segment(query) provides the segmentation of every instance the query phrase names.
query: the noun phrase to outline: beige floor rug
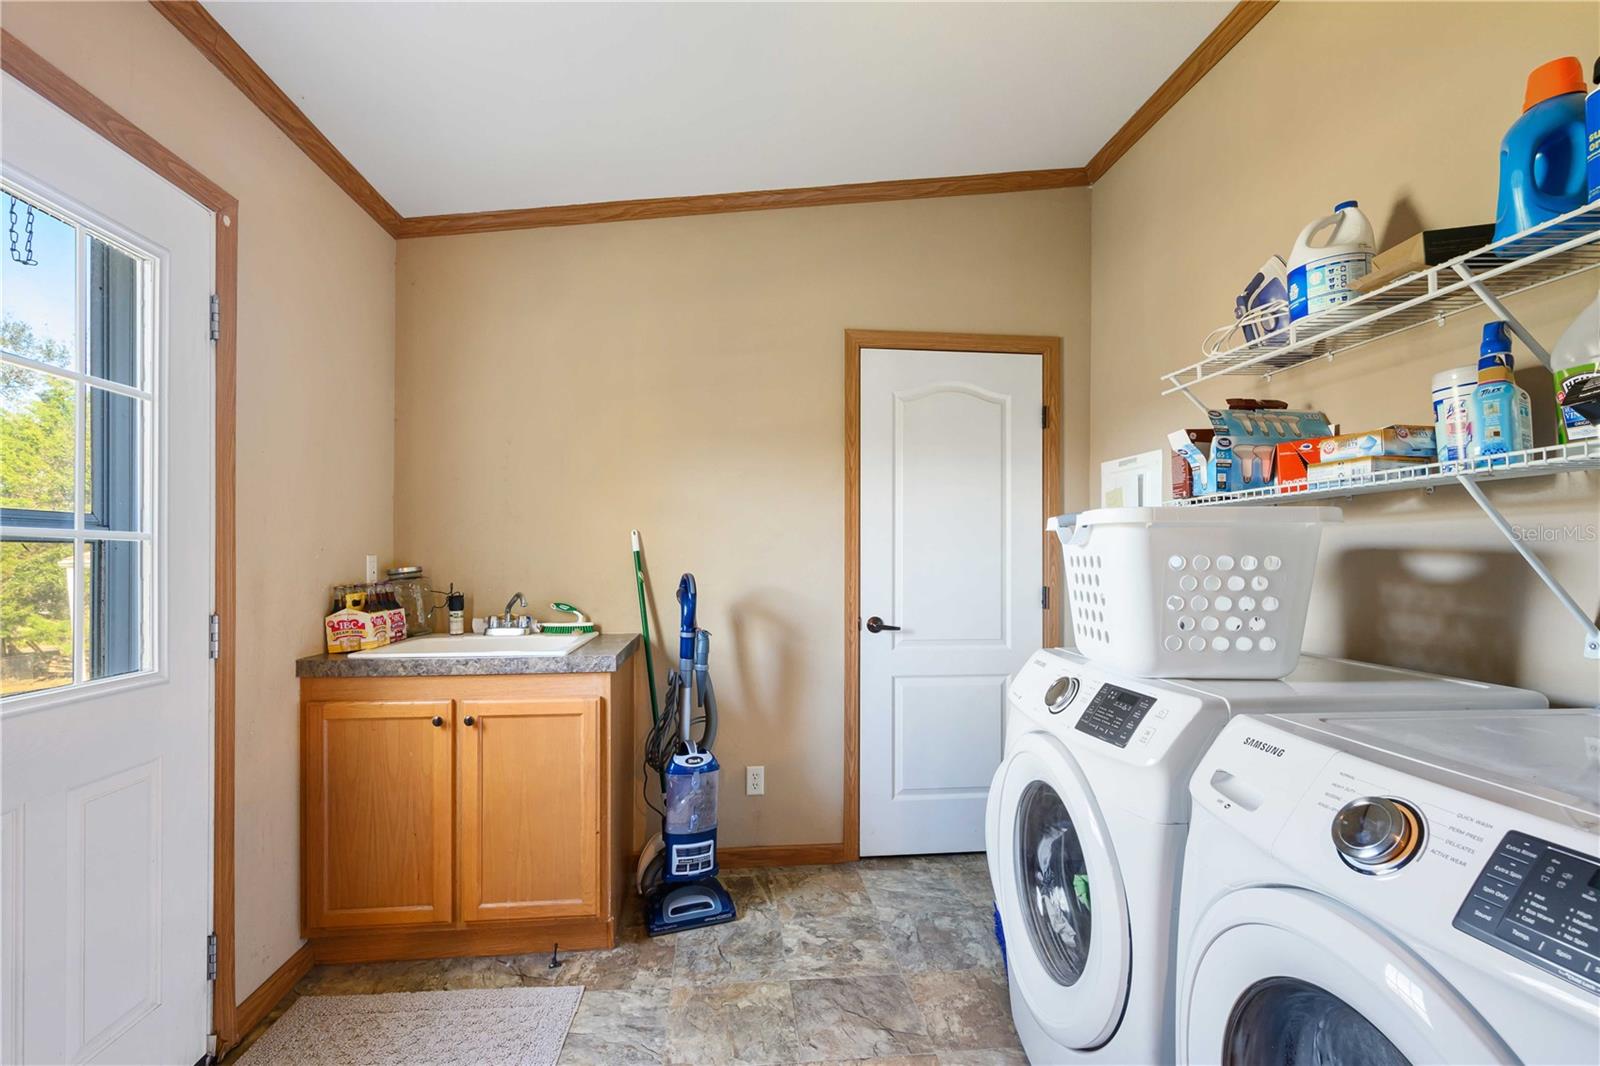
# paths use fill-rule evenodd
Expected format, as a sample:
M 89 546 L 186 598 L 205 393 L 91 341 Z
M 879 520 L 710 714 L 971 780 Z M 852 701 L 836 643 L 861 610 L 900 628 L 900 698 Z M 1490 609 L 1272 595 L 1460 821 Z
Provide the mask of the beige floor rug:
M 339 1064 L 343 1066 L 394 1066 L 425 1063 L 435 1066 L 490 1064 L 497 1066 L 555 1066 L 584 989 L 580 986 L 548 988 L 521 987 L 337 996 L 301 996 L 240 1058 L 238 1066 L 279 1066 L 283 1064 Z

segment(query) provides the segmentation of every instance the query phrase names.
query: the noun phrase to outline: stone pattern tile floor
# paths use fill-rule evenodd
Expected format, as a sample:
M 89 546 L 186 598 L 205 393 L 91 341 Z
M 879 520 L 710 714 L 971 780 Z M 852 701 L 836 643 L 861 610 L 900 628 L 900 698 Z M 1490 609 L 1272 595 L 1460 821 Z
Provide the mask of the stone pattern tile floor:
M 866 860 L 848 865 L 725 871 L 723 878 L 740 911 L 733 923 L 654 939 L 645 935 L 637 906 L 629 910 L 620 942 L 612 950 L 572 953 L 558 970 L 549 970 L 547 954 L 316 967 L 225 1062 L 233 1060 L 299 996 L 580 983 L 586 989 L 559 1061 L 574 1066 L 866 1063 L 900 1066 L 1007 1066 L 1026 1063 L 1010 1019 L 1005 973 L 992 930 L 992 895 L 982 854 Z

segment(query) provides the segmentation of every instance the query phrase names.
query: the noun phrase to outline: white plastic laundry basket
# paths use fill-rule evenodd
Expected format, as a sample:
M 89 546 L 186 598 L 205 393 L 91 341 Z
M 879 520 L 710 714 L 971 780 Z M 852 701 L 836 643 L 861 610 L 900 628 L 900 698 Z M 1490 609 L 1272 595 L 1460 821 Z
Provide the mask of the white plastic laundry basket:
M 1342 520 L 1339 508 L 1286 507 L 1268 508 L 1219 506 L 1202 508 L 1107 508 L 1049 520 L 1063 546 L 1073 628 L 1079 652 L 1100 664 L 1135 676 L 1195 678 L 1281 678 L 1292 671 L 1298 660 L 1323 524 Z

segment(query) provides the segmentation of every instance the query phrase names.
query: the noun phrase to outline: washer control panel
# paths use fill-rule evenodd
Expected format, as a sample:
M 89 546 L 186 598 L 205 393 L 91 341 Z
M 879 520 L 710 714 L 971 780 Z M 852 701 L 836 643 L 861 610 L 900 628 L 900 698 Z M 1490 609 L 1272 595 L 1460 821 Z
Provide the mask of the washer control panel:
M 1128 690 L 1109 683 L 1101 685 L 1076 723 L 1075 729 L 1124 749 L 1146 715 L 1157 701 L 1154 696 Z
M 1600 860 L 1518 832 L 1510 832 L 1504 837 L 1475 882 L 1473 889 L 1452 921 L 1455 928 L 1567 980 L 1592 993 L 1600 994 Z

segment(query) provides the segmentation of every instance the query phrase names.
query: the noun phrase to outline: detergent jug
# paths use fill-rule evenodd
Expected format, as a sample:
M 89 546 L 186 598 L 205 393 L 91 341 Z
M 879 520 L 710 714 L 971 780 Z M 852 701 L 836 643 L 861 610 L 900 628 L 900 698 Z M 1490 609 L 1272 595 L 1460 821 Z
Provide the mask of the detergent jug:
M 1332 213 L 1308 224 L 1299 235 L 1288 262 L 1288 291 L 1290 319 L 1297 320 L 1347 301 L 1354 295 L 1350 287 L 1355 281 L 1369 273 L 1375 249 L 1375 238 L 1370 224 L 1359 208 L 1356 200 L 1337 203 Z
M 1542 65 L 1529 74 L 1523 112 L 1504 137 L 1500 154 L 1500 183 L 1495 235 L 1497 241 L 1581 207 L 1586 199 L 1585 81 L 1579 59 L 1569 56 Z

